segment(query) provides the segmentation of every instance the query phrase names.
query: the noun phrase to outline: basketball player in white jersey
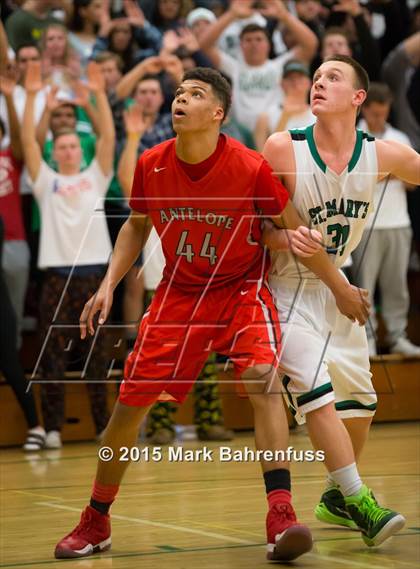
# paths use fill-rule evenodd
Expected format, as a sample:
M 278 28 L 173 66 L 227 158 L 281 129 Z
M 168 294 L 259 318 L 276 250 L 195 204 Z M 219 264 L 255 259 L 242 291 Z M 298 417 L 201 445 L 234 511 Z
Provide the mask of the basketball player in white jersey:
M 363 539 L 368 546 L 378 545 L 403 527 L 405 520 L 403 516 L 378 505 L 372 493 L 361 481 L 356 464 L 367 438 L 371 420 L 376 408 L 376 397 L 371 380 L 367 339 L 365 329 L 341 314 L 337 308 L 333 293 L 288 250 L 287 231 L 278 231 L 273 225 L 265 231 L 265 244 L 274 250 L 270 281 L 282 324 L 283 338 L 280 364 L 286 401 L 299 424 L 305 421 L 314 447 L 325 451 L 325 462 L 328 472 L 328 487 L 315 511 L 317 518 L 325 522 L 361 530 Z M 334 56 L 326 60 L 315 73 L 311 93 L 311 111 L 317 118 L 316 124 L 305 129 L 274 134 L 267 140 L 263 154 L 286 186 L 302 219 L 323 235 L 325 247 L 334 265 L 340 268 L 360 241 L 369 211 L 373 209 L 373 197 L 377 181 L 390 175 L 412 184 L 420 184 L 420 158 L 414 150 L 400 143 L 375 139 L 355 129 L 356 117 L 368 90 L 368 75 L 359 64 L 348 56 Z

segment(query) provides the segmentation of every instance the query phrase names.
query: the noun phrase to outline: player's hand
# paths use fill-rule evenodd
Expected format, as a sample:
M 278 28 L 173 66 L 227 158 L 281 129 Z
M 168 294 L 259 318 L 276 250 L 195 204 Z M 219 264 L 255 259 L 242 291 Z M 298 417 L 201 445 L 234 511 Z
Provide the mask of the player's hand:
M 368 319 L 371 306 L 368 297 L 368 291 L 357 287 L 353 285 L 349 284 L 343 289 L 340 292 L 335 294 L 336 302 L 338 308 L 342 314 L 349 318 L 353 322 L 357 321 L 360 325 L 364 325 Z
M 91 335 L 95 333 L 93 320 L 96 314 L 100 312 L 98 320 L 99 325 L 104 324 L 109 314 L 113 301 L 113 292 L 108 288 L 106 289 L 101 286 L 93 297 L 92 296 L 85 305 L 79 320 L 80 333 L 81 339 L 86 339 L 87 332 Z
M 322 249 L 322 235 L 317 231 L 304 226 L 299 226 L 295 231 L 291 232 L 290 243 L 290 249 L 297 256 L 306 258 L 312 256 Z

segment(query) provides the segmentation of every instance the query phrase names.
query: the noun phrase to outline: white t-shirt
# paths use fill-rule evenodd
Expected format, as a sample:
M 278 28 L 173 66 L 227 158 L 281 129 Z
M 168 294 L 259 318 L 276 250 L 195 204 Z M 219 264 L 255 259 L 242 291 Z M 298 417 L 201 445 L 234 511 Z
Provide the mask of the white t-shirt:
M 33 191 L 40 208 L 42 220 L 38 264 L 39 268 L 104 264 L 108 263 L 112 248 L 105 217 L 103 200 L 112 177 L 112 171 L 108 176 L 104 175 L 95 158 L 86 170 L 78 174 L 70 176 L 65 176 L 53 171 L 43 160 L 38 176 L 33 185 Z
M 366 229 L 371 228 L 374 222 L 374 229 L 398 228 L 409 227 L 411 223 L 408 212 L 406 190 L 403 182 L 394 178 L 386 179 L 378 183 L 374 196 L 374 212 L 369 215 L 367 220 Z M 370 133 L 378 139 L 393 140 L 411 146 L 410 140 L 406 134 L 399 130 L 394 128 L 387 123 L 384 133 Z M 357 127 L 368 132 L 367 122 L 362 118 Z
M 309 105 L 305 112 L 291 116 L 288 121 L 284 130 L 305 128 L 316 122 L 316 117 L 312 113 Z M 277 105 L 271 109 L 267 112 L 270 132 L 273 133 L 277 126 L 281 116 L 282 110 L 281 106 Z
M 221 61 L 220 70 L 228 75 L 232 81 L 232 111 L 238 122 L 253 132 L 255 127 L 258 116 L 269 109 L 281 104 L 284 95 L 280 85 L 284 64 L 295 55 L 292 50 L 282 55 L 270 60 L 259 66 L 249 66 L 243 61 L 239 61 L 220 51 Z
M 240 33 L 244 27 L 250 24 L 256 24 L 264 28 L 267 28 L 267 19 L 258 12 L 256 12 L 249 18 L 235 20 L 223 31 L 217 43 L 218 48 L 227 54 L 239 61 L 244 60 L 240 46 Z M 272 41 L 274 54 L 277 56 L 288 50 L 283 40 L 282 35 L 279 29 L 275 29 L 272 34 Z

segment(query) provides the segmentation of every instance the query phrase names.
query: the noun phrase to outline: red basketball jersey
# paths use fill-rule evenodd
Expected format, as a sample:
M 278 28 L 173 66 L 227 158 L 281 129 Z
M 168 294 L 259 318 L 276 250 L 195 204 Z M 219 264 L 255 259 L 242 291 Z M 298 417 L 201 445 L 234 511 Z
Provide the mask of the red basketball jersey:
M 272 173 L 263 157 L 230 137 L 226 137 L 226 142 L 221 156 L 204 177 L 197 181 L 192 181 L 185 172 L 176 157 L 174 139 L 169 140 L 145 152 L 137 163 L 130 202 L 131 209 L 149 215 L 161 239 L 166 264 L 163 278 L 180 287 L 217 286 L 236 280 L 256 280 L 263 277 L 269 266 L 269 257 L 265 258 L 263 247 L 259 243 L 261 232 L 261 216 L 274 216 L 280 214 L 287 203 L 288 195 L 285 188 Z

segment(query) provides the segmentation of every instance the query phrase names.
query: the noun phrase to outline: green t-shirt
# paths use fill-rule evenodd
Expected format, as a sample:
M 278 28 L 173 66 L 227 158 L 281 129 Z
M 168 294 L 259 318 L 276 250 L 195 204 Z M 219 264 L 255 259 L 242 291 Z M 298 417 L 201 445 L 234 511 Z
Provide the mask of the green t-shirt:
M 6 31 L 10 46 L 16 51 L 19 46 L 30 43 L 37 43 L 40 39 L 43 31 L 49 24 L 56 23 L 60 23 L 57 19 L 49 15 L 45 18 L 39 18 L 28 11 L 21 9 L 19 9 L 10 15 L 5 24 Z

